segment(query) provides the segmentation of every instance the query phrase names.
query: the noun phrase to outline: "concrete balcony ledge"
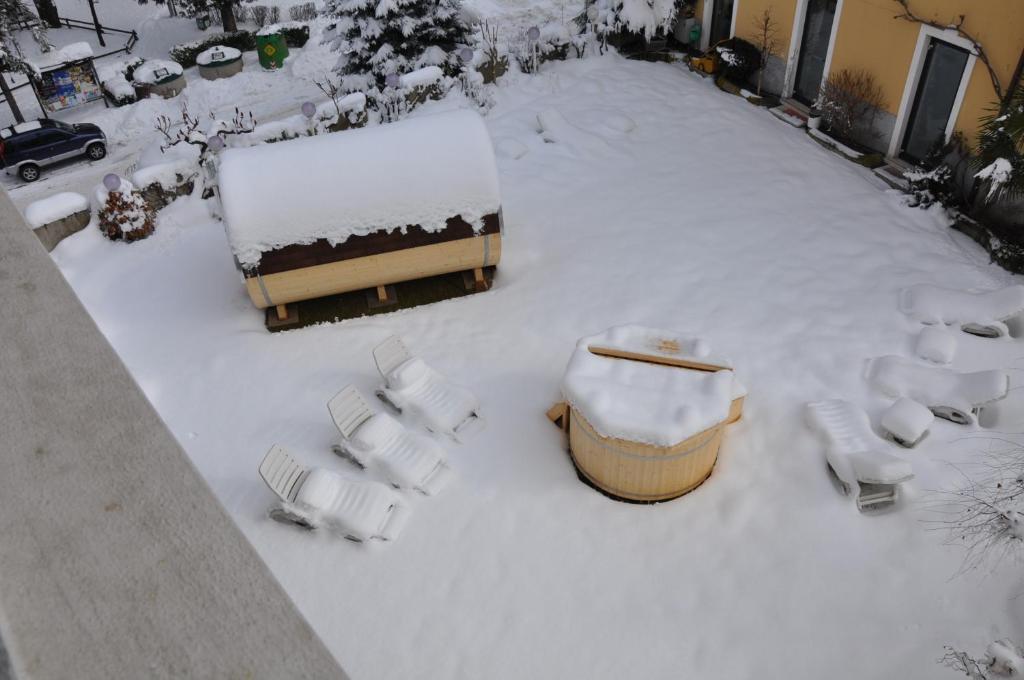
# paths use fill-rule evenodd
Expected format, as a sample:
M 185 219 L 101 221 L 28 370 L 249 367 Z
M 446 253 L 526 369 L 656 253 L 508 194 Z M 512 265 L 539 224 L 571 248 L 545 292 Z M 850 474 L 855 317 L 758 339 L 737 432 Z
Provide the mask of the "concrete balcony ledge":
M 0 328 L 0 423 L 4 437 L 0 473 L 0 678 L 208 678 L 346 678 L 344 673 L 218 502 L 93 322 L 4 191 L 0 190 L 0 289 L 5 309 Z

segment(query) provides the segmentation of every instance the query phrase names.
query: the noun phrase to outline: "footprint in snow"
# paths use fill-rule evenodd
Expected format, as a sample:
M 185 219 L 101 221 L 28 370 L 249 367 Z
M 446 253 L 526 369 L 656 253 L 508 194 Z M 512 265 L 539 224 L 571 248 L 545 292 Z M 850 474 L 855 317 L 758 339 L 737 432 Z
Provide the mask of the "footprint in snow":
M 515 160 L 520 158 L 528 152 L 528 147 L 520 141 L 510 138 L 500 138 L 495 141 L 495 150 L 498 156 Z

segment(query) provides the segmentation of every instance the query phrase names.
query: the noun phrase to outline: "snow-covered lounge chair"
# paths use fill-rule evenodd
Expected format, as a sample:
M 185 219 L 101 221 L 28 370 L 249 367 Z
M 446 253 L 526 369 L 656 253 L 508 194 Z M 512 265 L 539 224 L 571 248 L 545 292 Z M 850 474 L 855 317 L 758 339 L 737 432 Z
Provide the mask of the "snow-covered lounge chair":
M 401 505 L 397 492 L 378 482 L 356 481 L 320 468 L 309 469 L 298 463 L 282 446 L 275 444 L 268 452 L 259 466 L 259 473 L 267 485 L 280 499 L 281 505 L 272 509 L 269 516 L 277 521 L 294 523 L 309 529 L 324 527 L 341 534 L 353 541 L 362 542 L 374 538 L 390 541 L 399 535 L 408 511 Z
M 423 421 L 427 428 L 432 431 L 445 433 L 456 441 L 461 441 L 460 436 L 481 425 L 478 401 L 470 391 L 450 382 L 421 359 L 413 356 L 398 336 L 391 336 L 373 350 L 374 361 L 385 382 L 377 392 L 377 396 L 400 412 L 407 410 Z
M 964 332 L 985 337 L 999 337 L 1008 335 L 1006 321 L 1024 311 L 1024 285 L 1012 285 L 1002 289 L 978 293 L 971 293 L 943 288 L 928 284 L 919 284 L 900 291 L 899 308 L 909 316 L 925 324 L 959 325 Z
M 1006 397 L 1009 389 L 1009 374 L 1003 370 L 992 370 L 969 373 L 959 373 L 945 368 L 922 365 L 899 356 L 885 356 L 873 360 L 868 369 L 868 379 L 874 386 L 887 395 L 894 398 L 906 397 L 926 406 L 937 416 L 958 424 L 971 424 L 974 420 L 974 413 L 983 406 Z
M 858 489 L 857 506 L 861 512 L 876 510 L 895 504 L 899 496 L 899 485 L 914 476 L 909 463 L 885 451 L 886 444 L 875 435 L 863 410 L 844 400 L 828 400 L 808 403 L 806 409 L 808 425 L 826 439 L 827 446 L 825 455 L 828 469 L 844 495 L 848 495 L 854 488 Z
M 449 471 L 443 449 L 429 437 L 411 432 L 387 413 L 375 413 L 355 386 L 351 385 L 344 388 L 328 402 L 328 409 L 341 435 L 341 444 L 334 447 L 335 453 L 351 460 L 359 466 L 377 468 L 397 488 L 413 488 L 427 495 L 432 495 L 441 489 L 447 480 Z
M 898 444 L 907 448 L 912 448 L 924 438 L 935 417 L 933 413 L 926 407 L 910 399 L 903 397 L 893 403 L 882 415 L 880 424 L 883 430 Z

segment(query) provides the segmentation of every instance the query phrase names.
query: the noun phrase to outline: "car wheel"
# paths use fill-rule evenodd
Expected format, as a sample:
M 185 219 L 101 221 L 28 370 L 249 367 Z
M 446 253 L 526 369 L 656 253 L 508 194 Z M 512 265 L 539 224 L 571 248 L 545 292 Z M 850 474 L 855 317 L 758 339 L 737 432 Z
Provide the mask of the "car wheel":
M 19 166 L 18 173 L 21 179 L 26 182 L 34 182 L 39 178 L 40 174 L 39 166 L 30 163 Z
M 106 151 L 104 143 L 95 143 L 90 145 L 89 145 L 86 152 L 88 157 L 92 160 L 100 160 L 106 156 Z

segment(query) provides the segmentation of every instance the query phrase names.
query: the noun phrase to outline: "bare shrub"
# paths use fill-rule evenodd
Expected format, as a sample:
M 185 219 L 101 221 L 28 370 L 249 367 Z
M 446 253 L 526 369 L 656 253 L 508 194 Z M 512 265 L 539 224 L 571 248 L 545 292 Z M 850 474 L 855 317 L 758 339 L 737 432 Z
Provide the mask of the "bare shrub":
M 779 51 L 778 44 L 778 25 L 773 15 L 773 7 L 769 6 L 753 20 L 753 32 L 754 38 L 753 42 L 758 49 L 760 57 L 757 80 L 757 95 L 761 96 L 764 72 L 772 56 L 777 56 Z
M 823 85 L 816 106 L 821 111 L 823 125 L 825 129 L 843 139 L 849 140 L 854 130 L 866 131 L 871 129 L 879 111 L 885 106 L 885 100 L 880 86 L 871 72 L 860 69 L 852 70 L 844 69 L 836 73 L 831 74 Z
M 315 3 L 311 2 L 301 4 L 289 7 L 289 17 L 291 21 L 310 21 L 316 18 L 317 14 Z
M 280 16 L 281 14 L 279 6 L 274 5 L 270 7 L 269 15 L 268 19 L 270 24 L 276 24 L 280 22 Z
M 270 9 L 268 6 L 260 5 L 253 5 L 250 9 L 250 13 L 252 20 L 257 26 L 262 27 L 267 25 L 270 13 Z

